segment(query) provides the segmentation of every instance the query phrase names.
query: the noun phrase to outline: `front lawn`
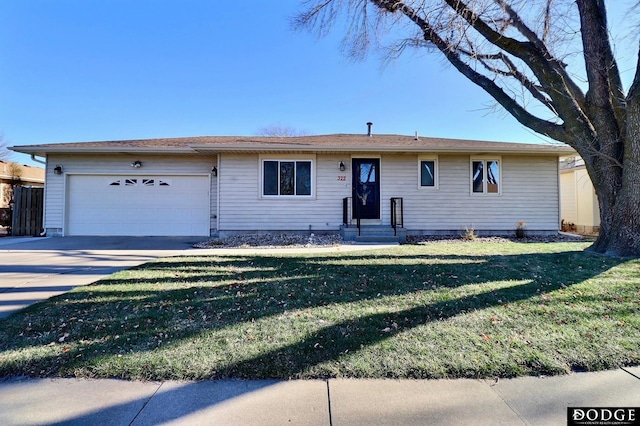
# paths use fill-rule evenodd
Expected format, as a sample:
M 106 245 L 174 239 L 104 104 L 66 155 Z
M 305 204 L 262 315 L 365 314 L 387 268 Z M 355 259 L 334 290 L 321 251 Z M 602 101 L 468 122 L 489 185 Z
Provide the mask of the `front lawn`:
M 424 244 L 342 254 L 200 256 L 167 258 L 113 275 L 97 283 L 32 306 L 0 321 L 0 375 L 106 377 L 133 379 L 290 378 L 361 377 L 380 378 L 507 377 L 606 369 L 640 364 L 640 260 L 622 260 L 585 253 L 586 243 L 530 243 L 471 241 L 437 241 Z

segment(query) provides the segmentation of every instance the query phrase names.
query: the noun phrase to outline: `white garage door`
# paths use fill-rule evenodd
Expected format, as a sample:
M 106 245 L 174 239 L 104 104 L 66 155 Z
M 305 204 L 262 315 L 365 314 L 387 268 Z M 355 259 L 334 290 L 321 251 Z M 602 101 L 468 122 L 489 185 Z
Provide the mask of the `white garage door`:
M 70 175 L 68 181 L 67 228 L 66 235 L 175 236 L 208 236 L 210 227 L 209 198 L 209 180 L 207 176 L 120 176 Z

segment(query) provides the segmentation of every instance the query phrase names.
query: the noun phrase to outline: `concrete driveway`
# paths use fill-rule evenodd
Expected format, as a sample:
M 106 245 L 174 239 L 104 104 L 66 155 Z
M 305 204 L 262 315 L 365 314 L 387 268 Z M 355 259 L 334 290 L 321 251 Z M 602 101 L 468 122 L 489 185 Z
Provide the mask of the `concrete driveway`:
M 178 255 L 191 248 L 192 244 L 206 239 L 206 237 L 80 237 L 46 238 L 2 237 L 0 241 L 0 318 L 5 317 L 22 308 L 36 302 L 68 291 L 77 286 L 89 284 L 114 272 L 135 266 L 160 257 Z

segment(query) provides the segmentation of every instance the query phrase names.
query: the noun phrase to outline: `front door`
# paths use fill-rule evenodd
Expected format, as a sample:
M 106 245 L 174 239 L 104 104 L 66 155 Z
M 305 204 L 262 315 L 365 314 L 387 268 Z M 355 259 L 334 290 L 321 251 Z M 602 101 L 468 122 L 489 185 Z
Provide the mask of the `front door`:
M 379 180 L 380 172 L 380 159 L 370 159 L 358 158 L 352 160 L 353 204 L 353 214 L 354 218 L 360 217 L 360 219 L 380 219 L 380 184 Z

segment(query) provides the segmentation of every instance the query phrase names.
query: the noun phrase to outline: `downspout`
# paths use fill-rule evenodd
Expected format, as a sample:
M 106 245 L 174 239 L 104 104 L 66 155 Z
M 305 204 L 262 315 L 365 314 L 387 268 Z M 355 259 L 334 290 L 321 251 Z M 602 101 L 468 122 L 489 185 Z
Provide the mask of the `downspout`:
M 221 159 L 221 154 L 218 152 L 216 160 L 219 173 L 216 182 L 216 233 L 220 236 L 220 198 L 221 200 L 220 193 L 220 181 Z
M 38 163 L 46 165 L 46 161 L 41 160 L 37 159 L 35 154 L 31 154 L 31 160 Z
M 557 191 L 558 203 L 557 207 L 558 215 L 557 220 L 558 234 L 562 233 L 562 201 L 561 182 L 562 178 L 560 164 L 560 156 L 558 156 L 556 161 L 557 177 Z M 577 207 L 577 202 L 576 205 Z

